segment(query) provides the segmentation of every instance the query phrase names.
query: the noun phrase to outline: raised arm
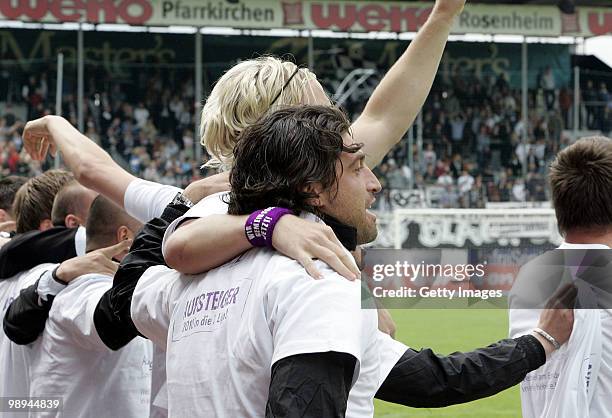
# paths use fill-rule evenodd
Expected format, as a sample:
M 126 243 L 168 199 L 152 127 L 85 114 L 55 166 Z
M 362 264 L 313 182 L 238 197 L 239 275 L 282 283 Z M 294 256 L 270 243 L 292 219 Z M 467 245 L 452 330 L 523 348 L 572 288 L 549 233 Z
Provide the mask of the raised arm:
M 49 150 L 53 153 L 59 150 L 62 154 L 66 165 L 74 174 L 79 183 L 104 195 L 120 206 L 124 206 L 124 195 L 128 185 L 137 178 L 126 171 L 113 161 L 110 155 L 91 140 L 82 134 L 65 119 L 58 116 L 49 115 L 29 122 L 25 126 L 23 134 L 24 145 L 28 153 L 36 160 L 43 160 Z
M 437 0 L 429 18 L 397 62 L 392 66 L 373 93 L 360 117 L 352 125 L 353 135 L 358 142 L 363 142 L 366 155 L 366 164 L 371 168 L 375 167 L 402 137 L 414 121 L 430 91 L 455 17 L 460 14 L 466 0 Z

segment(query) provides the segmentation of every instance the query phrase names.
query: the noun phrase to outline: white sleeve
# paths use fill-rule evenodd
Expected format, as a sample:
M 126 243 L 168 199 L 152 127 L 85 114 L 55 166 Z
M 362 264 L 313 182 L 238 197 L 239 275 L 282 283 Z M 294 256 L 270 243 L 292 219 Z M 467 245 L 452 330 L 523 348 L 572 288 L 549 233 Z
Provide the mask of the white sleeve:
M 69 338 L 71 343 L 87 350 L 107 352 L 111 350 L 103 343 L 98 334 L 93 319 L 95 309 L 101 297 L 112 286 L 112 277 L 92 274 L 83 276 L 70 283 L 66 287 L 55 299 L 49 315 L 47 331 L 56 334 L 57 338 L 65 339 Z
M 274 348 L 272 364 L 281 359 L 298 354 L 334 351 L 352 355 L 357 361 L 355 377 L 357 376 L 365 349 L 377 328 L 376 310 L 361 310 L 361 281 L 347 281 L 318 260 L 317 266 L 325 277 L 320 280 L 313 280 L 297 262 L 288 260 L 285 270 L 273 273 L 287 275 L 281 280 L 275 281 L 267 293 L 268 297 L 266 307 L 268 324 L 272 333 Z
M 131 316 L 135 326 L 140 333 L 149 339 L 160 348 L 165 350 L 169 326 L 174 304 L 178 298 L 178 294 L 184 283 L 180 279 L 180 273 L 165 266 L 160 265 L 148 268 L 138 281 L 132 297 L 131 306 Z
M 200 201 L 191 208 L 182 216 L 174 220 L 166 229 L 162 243 L 162 253 L 165 257 L 166 242 L 169 237 L 177 228 L 181 223 L 189 219 L 204 218 L 212 215 L 227 214 L 228 206 L 227 202 L 228 192 L 219 192 L 206 197 Z
M 36 283 L 36 281 L 44 277 L 45 273 L 49 272 L 59 264 L 48 263 L 44 263 L 33 268 L 21 274 L 19 280 L 19 284 L 18 286 L 20 290 L 24 289 Z
M 388 375 L 399 360 L 409 348 L 409 347 L 402 343 L 393 339 L 389 335 L 377 330 L 375 338 L 376 340 L 376 354 L 378 357 L 379 373 L 379 377 L 377 389 L 381 387 Z
M 76 254 L 77 256 L 81 256 L 86 254 L 86 231 L 85 227 L 81 226 L 79 226 L 76 232 L 75 237 L 75 248 Z
M 53 271 L 58 265 L 56 265 L 43 272 L 39 279 L 37 287 L 36 292 L 42 300 L 47 301 L 49 296 L 56 296 L 60 292 L 66 288 L 66 284 L 60 283 L 53 279 L 52 275 Z
M 182 189 L 172 186 L 164 185 L 141 179 L 136 179 L 129 184 L 124 195 L 124 208 L 128 214 L 143 223 L 145 223 L 154 218 L 161 216 L 165 208 Z

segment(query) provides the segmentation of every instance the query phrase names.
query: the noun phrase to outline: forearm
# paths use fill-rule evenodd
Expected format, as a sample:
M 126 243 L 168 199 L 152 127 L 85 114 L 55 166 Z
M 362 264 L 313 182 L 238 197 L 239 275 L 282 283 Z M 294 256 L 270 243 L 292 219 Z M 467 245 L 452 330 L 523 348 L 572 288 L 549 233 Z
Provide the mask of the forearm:
M 466 353 L 455 353 L 448 356 L 438 356 L 429 349 L 418 352 L 411 350 L 406 351 L 387 377 L 376 395 L 378 399 L 414 407 L 440 407 L 472 401 L 492 395 L 519 383 L 530 372 L 544 364 L 546 358 L 543 346 L 532 336 L 524 336 L 516 339 L 504 340 L 490 346 Z
M 3 323 L 4 332 L 9 339 L 15 343 L 21 345 L 29 344 L 35 341 L 43 331 L 53 302 L 53 296 L 49 296 L 46 301 L 39 298 L 37 291 L 38 281 L 35 284 L 21 291 L 19 296 L 11 303 L 6 312 Z
M 47 124 L 57 150 L 61 151 L 65 164 L 74 173 L 77 180 L 84 186 L 104 195 L 122 207 L 125 190 L 129 184 L 135 177 L 116 164 L 109 154 L 71 125 L 66 119 L 56 116 L 48 116 Z
M 277 362 L 272 366 L 271 381 L 268 400 L 266 407 L 266 418 L 297 417 L 345 417 L 349 392 L 355 368 L 356 359 L 349 354 L 333 352 L 296 355 L 282 359 Z
M 218 215 L 212 215 L 204 218 L 200 218 L 180 227 L 167 239 L 165 251 L 165 260 L 168 266 L 184 274 L 196 274 L 204 272 L 221 265 L 252 247 L 246 238 L 244 230 L 244 226 L 248 216 Z
M 390 69 L 374 91 L 363 112 L 353 125 L 354 136 L 357 140 L 364 143 L 364 151 L 367 157 L 366 163 L 371 168 L 377 165 L 401 138 L 412 124 L 430 92 L 453 22 L 453 16 L 437 11 L 435 7 L 432 14 L 403 54 Z M 374 126 L 376 135 L 367 134 L 361 135 L 359 131 L 368 132 Z

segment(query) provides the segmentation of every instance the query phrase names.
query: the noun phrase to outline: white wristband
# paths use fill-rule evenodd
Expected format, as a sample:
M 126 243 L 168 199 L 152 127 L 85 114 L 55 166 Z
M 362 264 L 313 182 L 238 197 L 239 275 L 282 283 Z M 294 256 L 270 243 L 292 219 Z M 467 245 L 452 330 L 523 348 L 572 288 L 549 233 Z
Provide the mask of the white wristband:
M 539 328 L 534 328 L 533 331 L 534 332 L 538 334 L 544 338 L 550 343 L 552 344 L 556 351 L 557 350 L 558 350 L 561 346 L 556 339 L 549 334 L 545 331 Z

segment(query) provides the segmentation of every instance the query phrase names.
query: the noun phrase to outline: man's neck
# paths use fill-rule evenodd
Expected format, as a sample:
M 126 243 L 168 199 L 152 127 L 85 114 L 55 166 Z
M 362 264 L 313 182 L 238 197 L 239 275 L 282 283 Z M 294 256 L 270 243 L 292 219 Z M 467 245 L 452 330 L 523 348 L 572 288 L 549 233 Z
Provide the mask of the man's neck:
M 357 246 L 357 232 L 355 228 L 342 223 L 333 217 L 329 215 L 323 214 L 322 218 L 325 223 L 332 228 L 336 236 L 343 246 L 350 251 L 354 251 Z
M 600 244 L 605 245 L 612 248 L 612 231 L 609 227 L 608 232 L 600 233 L 596 233 L 592 231 L 576 230 L 572 230 L 567 232 L 565 236 L 565 242 L 572 244 Z

